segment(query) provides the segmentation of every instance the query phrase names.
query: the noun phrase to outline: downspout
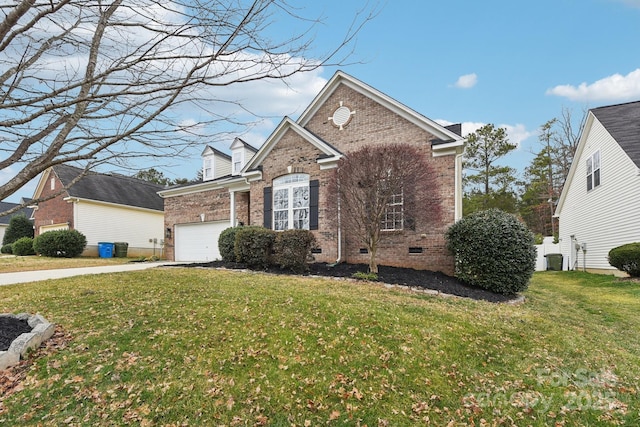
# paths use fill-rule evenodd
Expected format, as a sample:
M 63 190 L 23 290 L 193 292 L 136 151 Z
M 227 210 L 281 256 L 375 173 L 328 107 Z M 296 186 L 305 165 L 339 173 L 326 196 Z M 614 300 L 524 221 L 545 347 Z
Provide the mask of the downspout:
M 235 192 L 236 191 L 229 190 L 230 198 L 230 227 L 234 227 L 237 225 L 235 220 L 236 216 Z
M 340 187 L 338 183 L 338 189 L 337 212 L 337 258 L 334 263 L 329 265 L 330 267 L 334 267 L 342 262 L 342 244 L 341 221 L 341 198 Z
M 462 218 L 463 209 L 462 208 L 462 160 L 463 152 L 455 155 L 455 188 L 454 215 L 454 221 L 456 222 Z

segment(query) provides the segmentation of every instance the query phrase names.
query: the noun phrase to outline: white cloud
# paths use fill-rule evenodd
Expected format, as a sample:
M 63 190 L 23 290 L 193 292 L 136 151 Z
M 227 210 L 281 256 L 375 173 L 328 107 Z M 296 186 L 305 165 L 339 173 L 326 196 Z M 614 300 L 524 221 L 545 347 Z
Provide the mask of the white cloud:
M 455 87 L 459 88 L 466 89 L 474 87 L 477 83 L 478 78 L 476 74 L 474 73 L 470 73 L 472 74 L 468 74 L 460 76 L 454 85 Z
M 567 85 L 560 85 L 547 90 L 546 94 L 558 96 L 567 98 L 573 101 L 587 102 L 588 101 L 623 101 L 633 99 L 640 97 L 640 67 L 625 76 L 617 73 L 599 80 L 590 84 L 583 82 L 579 86 Z

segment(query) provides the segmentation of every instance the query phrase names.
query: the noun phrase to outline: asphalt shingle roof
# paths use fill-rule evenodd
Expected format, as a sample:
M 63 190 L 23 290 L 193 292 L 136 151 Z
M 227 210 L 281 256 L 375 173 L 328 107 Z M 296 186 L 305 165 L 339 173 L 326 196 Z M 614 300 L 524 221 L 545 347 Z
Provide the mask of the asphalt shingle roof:
M 635 164 L 640 168 L 640 101 L 595 108 L 591 111 L 623 149 Z
M 0 224 L 4 224 L 8 225 L 12 217 L 18 215 L 24 215 L 28 218 L 30 218 L 34 209 L 25 207 L 9 215 L 4 216 L 0 216 Z M 0 212 L 4 212 L 17 206 L 17 203 L 4 202 L 0 202 Z
M 70 197 L 76 197 L 91 200 L 163 211 L 164 200 L 156 193 L 164 188 L 164 186 L 142 180 L 117 174 L 104 174 L 93 172 L 89 172 L 66 191 Z M 68 165 L 58 165 L 53 167 L 55 173 L 63 184 L 67 185 L 82 172 L 82 170 Z

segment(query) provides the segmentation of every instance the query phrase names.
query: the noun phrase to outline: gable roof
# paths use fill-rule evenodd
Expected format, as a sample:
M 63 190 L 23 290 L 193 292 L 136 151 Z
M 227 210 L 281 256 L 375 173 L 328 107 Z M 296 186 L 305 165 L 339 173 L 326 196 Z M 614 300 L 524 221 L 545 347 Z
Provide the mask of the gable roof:
M 439 141 L 438 147 L 434 146 L 434 150 L 439 149 L 448 149 L 464 146 L 465 140 L 453 130 L 443 126 L 421 114 L 383 93 L 361 81 L 341 71 L 337 71 L 298 119 L 297 123 L 303 127 L 305 127 L 317 111 L 329 97 L 340 85 L 344 85 L 371 99 L 417 126 L 435 136 Z
M 273 149 L 277 143 L 288 130 L 294 131 L 308 142 L 313 145 L 323 153 L 317 160 L 321 165 L 321 169 L 323 164 L 330 164 L 337 161 L 343 154 L 332 146 L 286 116 L 283 119 L 262 146 L 246 165 L 243 169 L 243 176 L 248 176 L 253 175 L 252 171 L 256 169 Z
M 230 161 L 231 160 L 231 156 L 209 145 L 207 145 L 203 151 L 201 155 L 202 156 L 212 153 L 219 156 L 229 160 Z
M 230 146 L 232 149 L 240 144 L 241 146 L 255 154 L 258 150 L 254 147 L 242 139 L 238 137 L 236 137 Z
M 15 216 L 21 215 L 25 215 L 27 218 L 31 218 L 33 212 L 33 208 L 23 207 L 23 208 L 11 214 L 3 216 L 0 216 L 0 224 L 7 225 L 9 224 L 11 218 Z M 4 212 L 16 207 L 21 205 L 17 203 L 5 202 L 0 202 L 0 212 Z
M 89 172 L 68 189 L 67 193 L 69 197 L 148 209 L 162 211 L 164 204 L 163 199 L 156 193 L 165 187 L 161 185 L 134 178 L 116 174 L 104 174 L 93 172 Z M 72 182 L 84 170 L 63 164 L 54 166 L 53 171 L 65 186 Z
M 557 205 L 554 216 L 559 217 L 563 208 L 569 188 L 573 180 L 577 166 L 577 161 L 581 156 L 595 119 L 599 122 L 632 160 L 636 166 L 640 168 L 640 101 L 606 106 L 590 109 L 587 115 L 568 175 L 563 186 Z
M 640 169 L 640 101 L 633 102 L 596 108 L 590 110 L 636 165 Z

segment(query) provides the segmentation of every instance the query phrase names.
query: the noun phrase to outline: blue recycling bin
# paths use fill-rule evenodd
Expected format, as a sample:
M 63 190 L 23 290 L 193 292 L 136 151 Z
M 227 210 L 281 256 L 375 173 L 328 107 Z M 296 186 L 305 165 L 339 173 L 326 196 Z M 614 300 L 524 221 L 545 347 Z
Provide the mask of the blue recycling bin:
M 114 249 L 114 243 L 106 242 L 100 242 L 99 241 L 98 246 L 99 257 L 104 258 L 109 258 L 113 257 Z

